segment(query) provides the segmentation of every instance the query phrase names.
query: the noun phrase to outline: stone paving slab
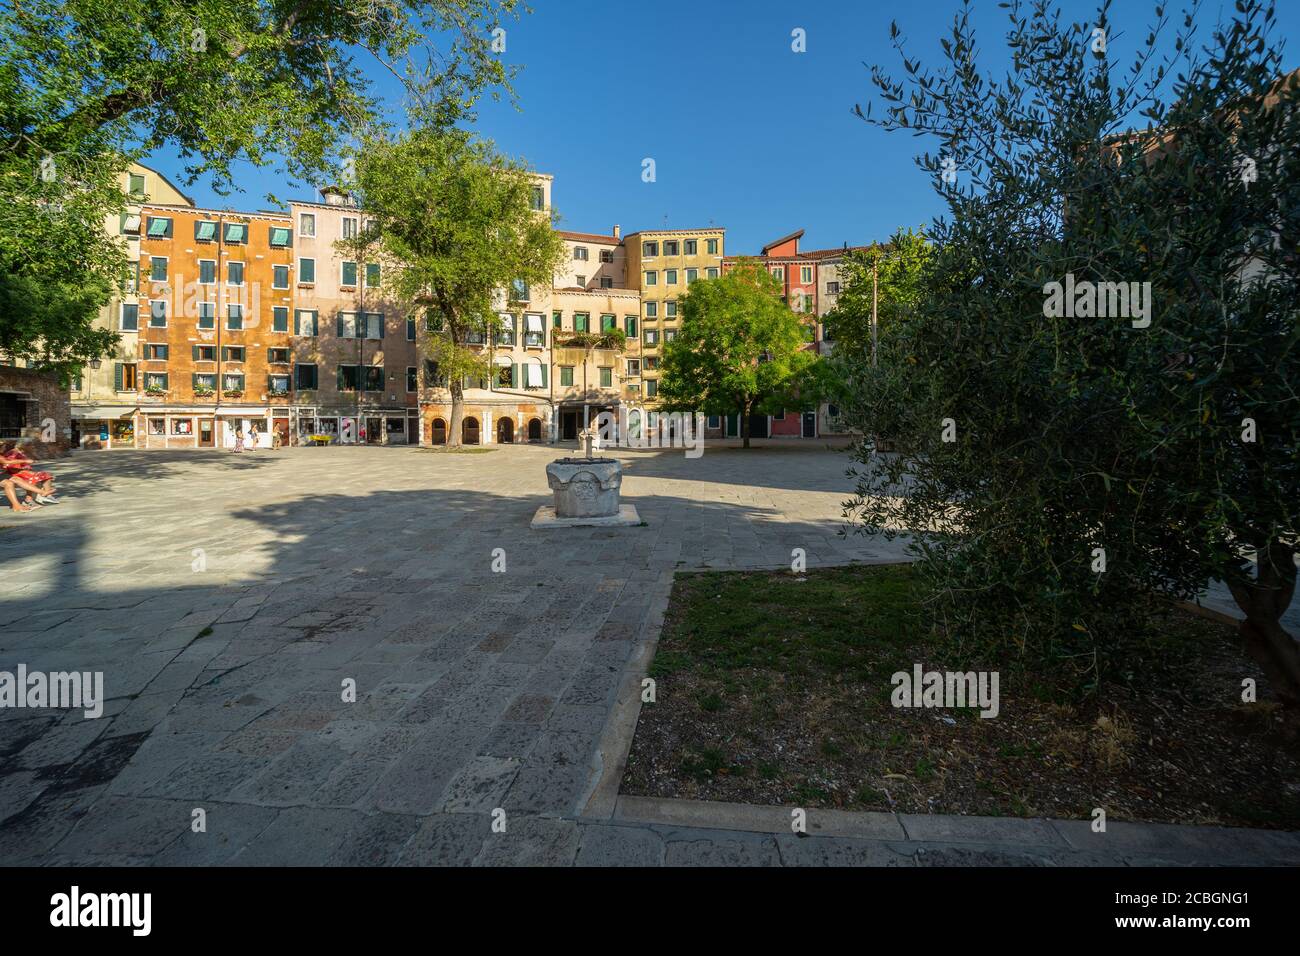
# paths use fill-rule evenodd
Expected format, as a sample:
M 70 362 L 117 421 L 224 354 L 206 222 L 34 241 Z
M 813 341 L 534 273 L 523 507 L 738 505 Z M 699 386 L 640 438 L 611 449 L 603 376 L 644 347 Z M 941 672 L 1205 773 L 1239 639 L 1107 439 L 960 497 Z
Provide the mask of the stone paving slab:
M 505 445 L 483 455 L 451 456 L 410 448 L 290 449 L 249 457 L 219 451 L 85 452 L 56 462 L 64 503 L 21 518 L 0 512 L 0 561 L 9 571 L 1 600 L 0 669 L 103 671 L 107 700 L 100 720 L 57 711 L 0 710 L 0 863 L 240 865 L 1069 865 L 1300 860 L 1296 835 L 1166 831 L 1112 824 L 1106 842 L 1067 822 L 916 818 L 811 812 L 806 838 L 789 833 L 789 808 L 648 807 L 617 794 L 639 686 L 678 569 L 785 568 L 799 547 L 812 567 L 899 560 L 905 543 L 839 536 L 845 457 L 819 443 L 770 441 L 748 451 L 711 445 L 699 460 L 674 452 L 624 452 L 623 499 L 637 508 L 642 526 L 531 531 L 528 522 L 550 498 L 544 469 L 556 448 Z M 206 832 L 193 831 L 194 810 L 206 813 Z M 492 570 L 497 548 L 505 551 L 506 569 Z

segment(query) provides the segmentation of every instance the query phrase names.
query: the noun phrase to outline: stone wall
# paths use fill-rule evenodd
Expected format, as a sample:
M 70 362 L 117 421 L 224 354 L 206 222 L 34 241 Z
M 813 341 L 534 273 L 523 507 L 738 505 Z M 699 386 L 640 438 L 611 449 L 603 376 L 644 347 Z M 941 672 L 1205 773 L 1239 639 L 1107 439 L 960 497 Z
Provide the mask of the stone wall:
M 11 406 L 16 399 L 22 422 L 17 434 L 4 434 L 4 439 L 17 439 L 23 448 L 37 458 L 63 455 L 68 451 L 70 439 L 70 390 L 61 384 L 56 374 L 9 366 L 0 366 L 0 400 Z

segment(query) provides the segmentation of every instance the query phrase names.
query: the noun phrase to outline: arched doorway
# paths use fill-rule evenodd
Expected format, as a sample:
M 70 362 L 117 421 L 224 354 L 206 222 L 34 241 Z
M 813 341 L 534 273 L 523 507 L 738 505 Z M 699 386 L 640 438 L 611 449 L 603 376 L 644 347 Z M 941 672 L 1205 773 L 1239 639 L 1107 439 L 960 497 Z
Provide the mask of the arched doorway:
M 446 422 L 440 418 L 435 418 L 432 423 L 431 430 L 431 443 L 434 445 L 440 445 L 445 444 L 447 439 L 446 428 Z
M 540 419 L 536 418 L 532 418 L 529 422 L 528 427 L 528 438 L 529 442 L 538 442 L 542 441 L 542 423 Z
M 476 417 L 468 417 L 463 420 L 462 433 L 462 442 L 466 445 L 479 445 L 479 423 Z
M 512 419 L 508 417 L 503 417 L 498 421 L 497 432 L 497 439 L 498 443 L 513 443 L 514 437 L 514 423 Z

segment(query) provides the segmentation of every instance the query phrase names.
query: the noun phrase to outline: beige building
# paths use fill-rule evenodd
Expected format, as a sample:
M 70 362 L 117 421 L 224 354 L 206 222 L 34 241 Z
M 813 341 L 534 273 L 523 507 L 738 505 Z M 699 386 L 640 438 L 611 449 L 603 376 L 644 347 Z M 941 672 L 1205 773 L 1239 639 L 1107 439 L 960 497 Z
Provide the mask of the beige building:
M 553 399 L 555 407 L 555 440 L 575 440 L 582 429 L 591 425 L 603 410 L 616 414 L 621 406 L 639 408 L 641 402 L 640 295 L 635 289 L 581 289 L 575 286 L 553 290 L 551 326 Z
M 357 238 L 365 227 L 363 212 L 344 191 L 324 190 L 324 202 L 291 201 L 294 254 L 289 280 L 293 290 L 293 333 L 291 431 L 297 443 L 312 435 L 325 435 L 337 443 L 402 444 L 418 442 L 418 371 L 416 322 L 384 287 L 384 263 L 363 254 L 339 249 L 339 241 Z
M 120 365 L 136 363 L 140 353 L 139 297 L 129 293 L 125 299 L 115 296 L 100 313 L 99 326 L 119 333 L 119 342 L 114 354 L 85 367 L 81 376 L 72 382 L 71 409 L 74 444 L 92 448 L 136 447 L 136 417 L 143 389 L 143 381 L 119 382 L 115 372 Z M 160 172 L 134 162 L 121 177 L 121 186 L 127 198 L 126 212 L 105 222 L 105 230 L 120 241 L 128 259 L 137 264 L 141 261 L 142 210 L 146 203 L 193 208 L 195 203 Z M 141 277 L 137 274 L 134 292 L 139 290 Z
M 692 281 L 720 277 L 724 252 L 725 229 L 720 228 L 676 230 L 649 230 L 628 234 L 626 241 L 628 286 L 640 293 L 642 314 L 640 370 L 642 403 L 651 410 L 659 404 L 656 398 L 663 344 L 676 336 L 679 327 L 678 300 Z

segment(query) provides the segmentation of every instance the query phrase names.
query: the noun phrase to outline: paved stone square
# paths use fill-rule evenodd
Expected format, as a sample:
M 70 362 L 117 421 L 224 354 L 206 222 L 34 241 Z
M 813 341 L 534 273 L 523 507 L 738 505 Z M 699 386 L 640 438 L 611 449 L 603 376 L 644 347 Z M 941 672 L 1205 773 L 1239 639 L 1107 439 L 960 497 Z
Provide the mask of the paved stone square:
M 903 546 L 839 534 L 847 458 L 819 442 L 773 442 L 750 451 L 712 446 L 697 460 L 676 451 L 625 452 L 624 500 L 636 505 L 645 526 L 532 531 L 528 522 L 549 497 L 543 466 L 557 455 L 555 447 L 505 446 L 481 454 L 451 454 L 413 448 L 296 448 L 247 454 L 185 451 L 79 453 L 55 464 L 65 502 L 30 515 L 0 514 L 0 561 L 4 566 L 0 671 L 103 671 L 107 701 L 101 719 L 58 710 L 0 710 L 0 859 L 1 863 L 312 864 L 959 864 L 964 862 L 1123 863 L 1159 858 L 1172 843 L 1135 841 L 1102 855 L 1053 831 L 1042 840 L 1003 842 L 990 830 L 921 832 L 904 819 L 867 838 L 816 836 L 803 840 L 726 813 L 673 823 L 587 807 L 618 753 L 607 744 L 631 661 L 644 660 L 676 568 L 782 567 L 802 547 L 810 566 L 899 558 Z M 1271 859 L 1300 859 L 1300 844 L 1279 843 Z M 206 816 L 206 832 L 192 832 L 196 809 Z M 492 830 L 496 811 L 506 812 L 506 832 Z

